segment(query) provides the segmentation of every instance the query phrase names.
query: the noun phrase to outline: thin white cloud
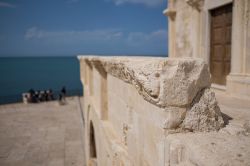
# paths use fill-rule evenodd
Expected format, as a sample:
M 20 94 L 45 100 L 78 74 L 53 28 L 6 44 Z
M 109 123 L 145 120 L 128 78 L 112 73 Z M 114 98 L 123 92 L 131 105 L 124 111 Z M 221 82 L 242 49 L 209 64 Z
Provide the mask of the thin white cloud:
M 91 53 L 102 53 L 103 50 L 107 50 L 122 53 L 133 53 L 151 54 L 159 52 L 165 52 L 167 47 L 167 30 L 162 29 L 153 31 L 149 33 L 141 32 L 135 32 L 125 33 L 118 29 L 90 30 L 74 30 L 54 31 L 50 31 L 41 29 L 37 27 L 32 27 L 28 29 L 24 35 L 24 38 L 29 42 L 34 43 L 38 43 L 41 45 L 49 45 L 49 47 L 71 49 L 71 46 L 79 46 L 79 50 L 84 49 Z
M 15 8 L 16 6 L 10 3 L 5 2 L 1 2 L 0 0 L 0 9 L 1 7 L 4 8 Z
M 25 37 L 27 39 L 50 39 L 63 38 L 67 39 L 88 40 L 104 40 L 121 39 L 129 43 L 136 44 L 134 45 L 141 43 L 149 41 L 165 40 L 167 36 L 167 30 L 160 29 L 149 33 L 139 32 L 131 32 L 126 35 L 121 31 L 119 30 L 114 29 L 94 30 L 80 30 L 76 31 L 76 30 L 55 31 L 50 31 L 44 30 L 34 26 L 26 30 Z
M 163 2 L 163 0 L 112 0 L 116 5 L 120 5 L 128 3 L 133 4 L 140 4 L 145 5 L 149 7 L 155 7 L 161 5 Z
M 158 55 L 167 53 L 167 29 L 161 29 L 149 32 L 150 33 L 140 32 L 130 32 L 128 33 L 120 29 L 108 29 L 86 30 L 58 30 L 60 31 L 52 30 L 47 30 L 34 26 L 35 27 L 28 28 L 24 34 L 25 43 L 31 47 L 28 49 L 37 48 L 34 50 L 44 53 L 50 52 L 61 53 L 72 52 L 76 53 L 99 54 L 115 54 L 152 55 L 156 54 Z
M 36 27 L 31 27 L 26 31 L 25 36 L 26 39 L 45 39 L 56 40 L 60 41 L 61 39 L 66 40 L 86 41 L 94 41 L 92 40 L 99 41 L 105 41 L 117 39 L 122 37 L 123 35 L 123 33 L 117 30 L 107 29 L 109 30 L 85 30 L 77 31 L 73 30 L 69 31 L 48 31 L 40 29 Z

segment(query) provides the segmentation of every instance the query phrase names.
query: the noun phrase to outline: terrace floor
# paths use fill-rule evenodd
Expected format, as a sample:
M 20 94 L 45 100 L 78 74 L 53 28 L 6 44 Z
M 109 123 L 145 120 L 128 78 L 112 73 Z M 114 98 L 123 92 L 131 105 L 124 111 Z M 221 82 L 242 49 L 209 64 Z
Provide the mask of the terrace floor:
M 84 135 L 83 132 L 83 122 L 80 110 L 79 99 L 78 97 L 67 98 L 67 105 L 59 105 L 57 101 L 37 104 L 22 104 L 22 103 L 3 105 L 0 106 L 0 166 L 81 166 L 85 165 L 84 157 L 83 142 Z
M 0 166 L 85 166 L 84 149 L 84 132 L 83 119 L 81 113 L 81 107 L 79 101 L 83 98 L 73 97 L 67 99 L 67 105 L 59 105 L 57 101 L 37 104 L 22 104 L 22 103 L 2 105 L 0 107 Z M 244 125 L 250 118 L 250 101 L 238 99 L 227 95 L 227 94 L 216 92 L 216 95 L 222 112 L 226 114 L 229 118 L 232 117 L 229 121 L 229 125 L 224 130 L 224 132 L 228 132 L 236 135 L 241 132 Z
M 239 126 L 243 127 L 245 123 L 249 123 L 250 121 L 250 100 L 243 99 L 231 96 L 230 95 L 223 92 L 217 91 L 215 91 L 216 97 L 218 101 L 218 103 L 222 112 L 222 113 L 226 114 L 229 118 L 229 126 L 235 126 L 233 127 Z

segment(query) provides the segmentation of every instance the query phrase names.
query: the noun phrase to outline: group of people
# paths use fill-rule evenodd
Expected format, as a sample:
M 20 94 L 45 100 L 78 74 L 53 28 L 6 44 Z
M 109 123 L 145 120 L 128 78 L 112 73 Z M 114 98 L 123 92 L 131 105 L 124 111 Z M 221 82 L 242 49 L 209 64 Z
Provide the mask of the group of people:
M 54 95 L 52 90 L 51 89 L 42 91 L 38 90 L 36 91 L 32 89 L 31 88 L 28 92 L 28 94 L 26 94 L 26 97 L 29 103 L 36 103 L 46 101 L 50 101 L 54 100 Z
M 27 94 L 26 92 L 23 97 L 24 97 L 24 100 L 28 103 L 35 103 L 47 101 L 52 101 L 56 99 L 54 96 L 54 94 L 52 90 L 53 89 L 45 90 L 41 90 L 43 91 L 37 90 L 35 91 L 34 89 L 30 89 Z M 64 87 L 63 86 L 61 90 L 58 98 L 59 102 L 65 102 L 66 92 L 66 88 Z

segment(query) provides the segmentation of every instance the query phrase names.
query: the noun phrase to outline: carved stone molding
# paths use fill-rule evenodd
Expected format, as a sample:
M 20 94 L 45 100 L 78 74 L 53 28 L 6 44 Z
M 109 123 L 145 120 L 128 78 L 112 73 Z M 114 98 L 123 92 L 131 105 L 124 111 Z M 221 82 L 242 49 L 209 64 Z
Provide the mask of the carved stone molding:
M 148 102 L 160 108 L 168 113 L 162 127 L 167 130 L 192 131 L 216 131 L 223 127 L 224 122 L 214 94 L 209 88 L 210 86 L 210 75 L 207 64 L 204 63 L 201 59 L 181 58 L 182 59 L 174 58 L 137 57 L 133 58 L 129 57 L 113 57 L 91 56 L 78 56 L 79 60 L 84 64 L 89 63 L 94 67 L 105 71 L 110 76 L 115 77 L 133 86 L 135 91 L 140 95 Z M 127 138 L 130 127 L 127 123 L 123 123 L 122 132 L 122 139 L 123 145 L 127 145 Z
M 164 10 L 163 13 L 166 17 L 167 15 L 171 20 L 175 20 L 176 12 L 176 10 L 174 9 L 167 8 L 169 9 Z
M 193 8 L 198 9 L 196 10 L 201 11 L 204 5 L 204 0 L 186 0 L 186 3 L 192 7 Z
M 84 63 L 90 64 L 96 68 L 104 70 L 109 74 L 122 80 L 133 85 L 137 90 L 140 95 L 147 101 L 162 108 L 173 106 L 178 106 L 183 107 L 191 104 L 198 91 L 210 86 L 210 74 L 208 70 L 207 66 L 202 60 L 196 59 L 178 59 L 156 58 L 143 58 L 138 57 L 134 59 L 126 57 L 111 57 L 89 56 L 82 56 L 81 58 L 86 62 Z

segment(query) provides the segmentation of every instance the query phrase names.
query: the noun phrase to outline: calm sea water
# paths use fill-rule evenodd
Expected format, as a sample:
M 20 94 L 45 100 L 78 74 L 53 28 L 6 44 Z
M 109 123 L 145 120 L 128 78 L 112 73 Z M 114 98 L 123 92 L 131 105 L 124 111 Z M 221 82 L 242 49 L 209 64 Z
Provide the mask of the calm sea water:
M 62 86 L 66 86 L 69 95 L 82 95 L 82 86 L 80 82 L 80 76 L 79 63 L 76 57 L 23 57 L 19 58 L 0 58 L 0 104 L 21 101 L 21 94 L 27 91 L 32 88 L 35 90 L 41 90 L 52 89 L 56 94 L 61 90 Z

